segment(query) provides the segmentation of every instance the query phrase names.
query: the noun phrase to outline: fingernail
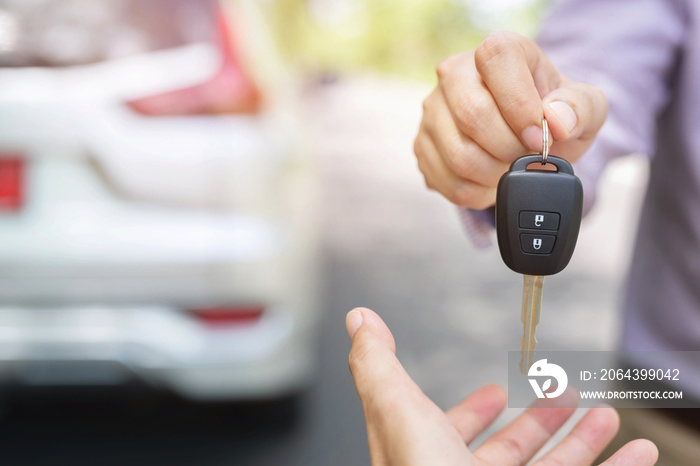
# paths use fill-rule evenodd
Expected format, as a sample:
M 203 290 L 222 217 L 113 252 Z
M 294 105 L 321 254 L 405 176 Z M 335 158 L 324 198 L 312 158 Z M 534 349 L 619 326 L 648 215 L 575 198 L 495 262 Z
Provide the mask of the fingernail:
M 349 335 L 352 339 L 353 336 L 363 323 L 363 317 L 361 312 L 357 310 L 352 310 L 347 314 L 346 319 L 346 327 Z
M 542 128 L 538 126 L 534 125 L 527 128 L 522 132 L 521 136 L 523 140 L 528 146 L 531 149 L 538 152 L 542 150 L 543 141 L 542 140 Z
M 578 121 L 577 116 L 573 109 L 569 105 L 564 102 L 558 101 L 554 101 L 549 104 L 550 109 L 552 109 L 557 116 L 564 124 L 568 131 L 568 132 L 572 132 L 575 128 Z

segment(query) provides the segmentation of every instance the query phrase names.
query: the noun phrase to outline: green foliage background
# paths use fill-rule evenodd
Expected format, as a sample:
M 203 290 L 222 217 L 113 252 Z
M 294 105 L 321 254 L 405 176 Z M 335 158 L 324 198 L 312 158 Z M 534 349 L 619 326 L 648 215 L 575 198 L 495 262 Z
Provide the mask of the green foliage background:
M 342 73 L 370 70 L 426 80 L 433 80 L 435 65 L 445 57 L 473 48 L 493 28 L 515 30 L 529 36 L 534 32 L 545 0 L 511 0 L 513 7 L 491 19 L 467 0 L 268 0 L 264 5 L 265 12 L 271 22 L 281 55 L 304 71 L 311 73 Z M 333 10 L 333 3 L 342 7 Z

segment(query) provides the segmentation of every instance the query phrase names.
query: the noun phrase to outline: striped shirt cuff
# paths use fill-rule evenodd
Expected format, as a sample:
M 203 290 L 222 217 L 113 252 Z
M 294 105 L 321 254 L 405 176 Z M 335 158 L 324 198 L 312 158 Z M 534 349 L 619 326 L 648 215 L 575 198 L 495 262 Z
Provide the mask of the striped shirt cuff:
M 460 207 L 459 210 L 463 226 L 467 235 L 475 247 L 479 249 L 485 249 L 490 247 L 494 244 L 493 237 L 495 229 L 495 208 L 493 207 L 483 210 L 476 210 Z

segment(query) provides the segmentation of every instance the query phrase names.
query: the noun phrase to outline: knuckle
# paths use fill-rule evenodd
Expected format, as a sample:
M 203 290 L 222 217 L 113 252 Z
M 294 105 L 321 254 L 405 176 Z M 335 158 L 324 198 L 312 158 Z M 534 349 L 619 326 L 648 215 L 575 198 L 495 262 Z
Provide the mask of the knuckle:
M 365 344 L 360 340 L 352 345 L 348 358 L 348 363 L 351 373 L 356 374 L 358 370 L 360 370 L 366 360 L 371 353 L 372 349 L 370 345 Z
M 429 128 L 429 127 L 434 124 L 434 121 L 441 105 L 439 95 L 440 90 L 436 88 L 423 100 L 422 105 L 422 109 L 423 115 L 421 123 L 422 130 L 424 126 Z
M 584 108 L 586 109 L 587 114 L 592 115 L 593 111 L 595 107 L 595 101 L 594 94 L 591 92 L 585 92 L 582 97 L 583 101 Z M 576 109 L 573 110 L 576 112 Z
M 608 104 L 608 100 L 606 95 L 604 91 L 598 87 L 592 86 L 595 93 L 597 93 L 599 99 L 595 99 L 601 102 L 607 108 Z
M 512 438 L 504 437 L 499 442 L 501 447 L 504 452 L 507 452 L 507 456 L 510 457 L 522 458 L 527 456 L 523 448 L 519 442 Z
M 471 208 L 475 208 L 473 204 L 473 200 L 471 194 L 467 190 L 458 188 L 451 192 L 448 198 L 451 202 L 459 206 Z
M 424 114 L 433 107 L 433 102 L 435 98 L 435 93 L 438 92 L 437 88 L 436 88 L 422 100 L 422 109 L 424 113 Z
M 448 58 L 441 61 L 436 67 L 436 74 L 439 80 L 444 79 L 449 73 L 452 67 L 451 65 L 452 57 L 448 57 Z
M 489 34 L 477 47 L 475 54 L 475 61 L 477 68 L 481 68 L 485 65 L 492 59 L 502 54 L 511 52 L 519 47 L 522 36 L 509 31 L 497 31 Z
M 595 87 L 585 84 L 583 85 L 572 88 L 572 99 L 566 99 L 563 101 L 570 106 L 578 113 L 582 110 L 589 114 L 594 108 L 597 95 L 596 89 Z
M 451 201 L 456 204 L 462 206 L 471 208 L 474 202 L 474 193 L 472 184 L 467 182 L 461 182 L 455 187 L 451 193 Z
M 416 156 L 417 166 L 423 178 L 424 183 L 427 189 L 434 190 L 434 186 L 431 182 L 428 174 L 427 163 L 420 148 L 417 148 L 415 152 Z
M 463 182 L 452 192 L 453 199 L 449 199 L 455 204 L 477 210 L 482 210 L 490 207 L 493 203 L 491 196 L 492 189 L 479 185 L 467 182 Z
M 424 183 L 427 189 L 432 190 L 434 189 L 430 181 L 427 168 L 426 167 L 426 162 L 421 151 L 417 149 L 416 154 L 417 166 L 423 178 Z
M 431 180 L 431 179 L 427 174 L 423 173 L 423 177 L 425 186 L 428 190 L 433 191 L 437 191 L 436 186 Z
M 584 82 L 580 82 L 571 85 L 563 91 L 559 99 L 555 98 L 554 101 L 558 100 L 567 103 L 574 111 L 578 119 L 578 123 L 577 128 L 581 129 L 583 135 L 589 135 L 599 130 L 606 118 L 609 110 L 607 98 L 604 92 L 599 88 Z M 577 132 L 573 137 L 579 137 Z
M 590 107 L 591 111 L 596 108 L 601 109 L 601 113 L 606 116 L 608 112 L 608 99 L 603 90 L 597 87 L 588 84 L 588 91 L 586 94 L 588 99 L 587 103 Z
M 578 85 L 573 87 L 577 95 L 577 102 L 575 102 L 576 106 L 582 106 L 592 112 L 594 109 L 603 107 L 607 110 L 607 98 L 604 92 L 599 88 L 587 83 L 579 83 Z
M 449 56 L 438 63 L 436 67 L 436 73 L 439 80 L 441 80 L 449 76 L 457 65 L 463 61 L 463 60 L 468 59 L 469 53 L 461 53 Z
M 416 158 L 420 160 L 421 159 L 423 155 L 422 148 L 422 144 L 420 140 L 423 134 L 419 132 L 417 136 L 415 138 L 413 144 L 413 153 L 415 154 Z
M 532 103 L 528 100 L 521 97 L 515 97 L 507 103 L 507 111 L 514 115 L 529 115 L 532 111 Z
M 442 193 L 445 198 L 450 202 L 458 206 L 468 207 L 468 205 L 461 202 L 460 203 L 461 199 L 458 198 L 455 191 L 446 191 Z
M 445 157 L 448 164 L 455 174 L 464 178 L 469 178 L 478 168 L 474 145 L 470 143 L 465 144 L 460 142 L 455 142 L 447 146 Z
M 456 104 L 455 115 L 463 132 L 469 135 L 473 135 L 478 134 L 481 130 L 481 126 L 484 119 L 491 115 L 495 109 L 495 105 L 492 99 L 486 96 L 481 92 L 472 92 L 464 93 L 459 99 Z

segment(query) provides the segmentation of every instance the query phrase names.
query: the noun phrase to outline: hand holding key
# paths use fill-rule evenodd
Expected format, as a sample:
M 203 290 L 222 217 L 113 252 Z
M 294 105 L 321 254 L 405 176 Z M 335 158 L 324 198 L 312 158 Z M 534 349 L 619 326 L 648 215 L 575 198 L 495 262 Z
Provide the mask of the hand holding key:
M 563 75 L 535 43 L 514 33 L 499 32 L 490 35 L 475 50 L 450 57 L 438 66 L 438 86 L 424 101 L 424 116 L 413 148 L 428 187 L 439 192 L 455 204 L 482 210 L 495 204 L 497 182 L 513 161 L 524 154 L 541 152 L 543 116 L 548 120 L 553 138 L 552 152 L 572 162 L 579 158 L 592 143 L 607 116 L 607 102 L 602 92 L 593 86 L 573 80 Z
M 549 149 L 549 133 L 542 122 L 548 121 L 554 141 L 551 149 L 564 159 L 552 159 L 558 170 L 554 178 L 546 176 L 546 172 L 528 173 L 516 162 L 504 179 L 514 180 L 516 195 L 506 182 L 498 191 L 501 198 L 514 198 L 540 190 L 539 194 L 510 202 L 510 207 L 501 206 L 497 215 L 500 248 L 505 262 L 510 268 L 524 274 L 524 284 L 522 318 L 525 334 L 521 343 L 523 353 L 522 372 L 527 374 L 536 342 L 534 335 L 539 320 L 544 275 L 556 273 L 565 267 L 573 253 L 580 219 L 580 196 L 576 205 L 558 205 L 556 210 L 548 210 L 546 198 L 558 199 L 561 192 L 571 193 L 572 186 L 552 186 L 574 172 L 569 164 L 582 155 L 592 142 L 607 116 L 607 102 L 601 91 L 587 84 L 574 81 L 562 74 L 535 43 L 514 33 L 498 32 L 487 37 L 476 50 L 448 58 L 437 67 L 439 84 L 424 102 L 424 116 L 414 145 L 419 167 L 429 188 L 436 190 L 458 205 L 482 210 L 494 204 L 499 180 L 510 164 L 525 154 L 541 151 L 544 159 Z M 539 229 L 550 230 L 550 234 L 542 234 Z M 577 210 L 578 221 L 570 215 Z

